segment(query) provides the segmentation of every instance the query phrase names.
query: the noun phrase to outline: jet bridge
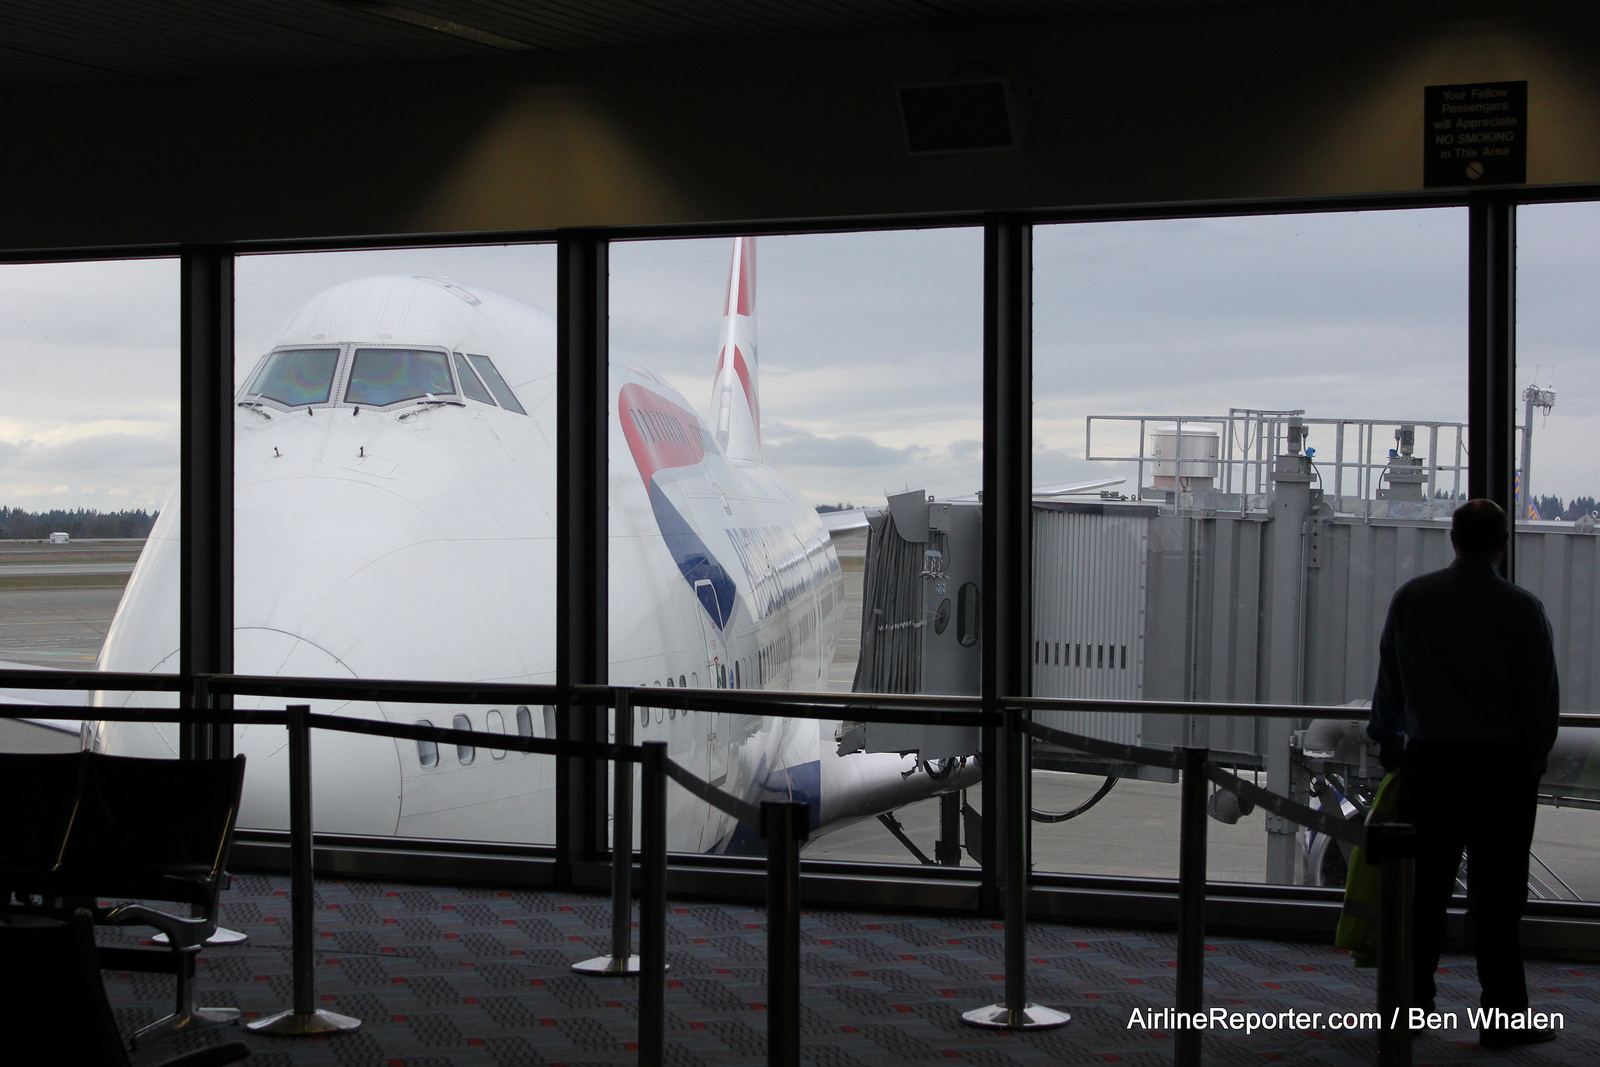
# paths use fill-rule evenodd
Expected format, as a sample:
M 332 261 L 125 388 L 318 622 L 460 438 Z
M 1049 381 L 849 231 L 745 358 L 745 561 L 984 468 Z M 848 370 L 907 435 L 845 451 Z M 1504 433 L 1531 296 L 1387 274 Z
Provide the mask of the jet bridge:
M 1344 723 L 1363 721 L 1376 675 L 1378 640 L 1392 594 L 1406 579 L 1450 563 L 1449 518 L 1465 493 L 1464 424 L 1305 418 L 1302 412 L 1235 409 L 1225 416 L 1096 416 L 1089 419 L 1089 457 L 1135 469 L 1137 493 L 1034 501 L 1033 693 L 1048 696 L 1353 706 L 1348 718 L 1295 720 L 1048 711 L 1036 716 L 1046 726 L 1129 744 L 1208 747 L 1219 762 L 1263 773 L 1266 787 L 1314 803 L 1333 773 L 1357 804 L 1378 770 Z M 977 693 L 979 677 L 977 606 L 981 593 L 981 504 L 944 502 L 913 492 L 896 497 L 872 525 L 866 560 L 861 657 L 854 688 L 863 692 Z M 1600 703 L 1600 633 L 1592 616 L 1600 565 L 1600 541 L 1591 522 L 1526 521 L 1515 524 L 1518 581 L 1544 600 L 1555 630 L 1564 710 L 1589 709 Z M 930 761 L 975 752 L 975 730 L 869 724 L 852 735 L 850 746 L 873 751 L 916 751 Z M 1268 815 L 1267 881 L 1319 880 L 1296 826 Z M 1600 771 L 1591 774 L 1588 741 L 1563 741 L 1581 747 L 1553 761 L 1547 796 L 1600 806 Z M 1034 767 L 1150 779 L 1170 771 L 1115 765 L 1038 744 Z M 1138 440 L 1138 452 L 1096 451 L 1096 429 L 1106 426 Z M 1306 748 L 1307 729 L 1315 737 L 1341 732 L 1344 746 Z

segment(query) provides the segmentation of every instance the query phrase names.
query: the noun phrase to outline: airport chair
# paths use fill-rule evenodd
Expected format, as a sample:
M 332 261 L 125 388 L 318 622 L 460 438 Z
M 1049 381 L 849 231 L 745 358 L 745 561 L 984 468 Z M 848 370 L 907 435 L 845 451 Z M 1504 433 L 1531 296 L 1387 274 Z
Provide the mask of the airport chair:
M 6 1035 L 4 1063 L 18 1067 L 53 1067 L 70 1064 L 76 1067 L 129 1067 L 130 1059 L 122 1044 L 99 971 L 90 913 L 81 909 L 65 920 L 24 913 L 0 913 L 0 1031 Z M 245 1059 L 250 1052 L 242 1042 L 231 1042 L 187 1053 L 161 1062 L 153 1067 L 218 1067 Z
M 84 752 L 49 754 L 0 754 L 0 905 L 9 902 L 13 893 L 25 904 L 31 896 L 50 896 L 52 874 L 58 863 L 79 794 L 85 762 Z
M 93 910 L 97 923 L 152 926 L 164 933 L 172 951 L 186 957 L 177 961 L 176 1007 L 173 1013 L 133 1034 L 135 1044 L 208 1024 L 238 1021 L 237 1009 L 196 1007 L 193 990 L 194 958 L 216 927 L 219 894 L 227 877 L 224 870 L 239 809 L 245 761 L 243 756 L 222 760 L 173 760 L 87 754 L 80 797 L 53 880 L 53 893 L 59 898 L 120 898 L 122 902 Z M 151 906 L 146 901 L 188 904 L 193 914 L 183 917 Z

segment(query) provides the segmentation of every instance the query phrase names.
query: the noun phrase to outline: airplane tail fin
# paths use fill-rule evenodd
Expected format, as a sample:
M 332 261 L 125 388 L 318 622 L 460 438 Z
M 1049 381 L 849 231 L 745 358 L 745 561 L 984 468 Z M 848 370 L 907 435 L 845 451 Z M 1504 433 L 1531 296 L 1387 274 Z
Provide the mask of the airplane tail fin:
M 761 458 L 761 430 L 755 322 L 755 238 L 741 237 L 734 240 L 726 297 L 726 304 L 713 397 L 713 425 L 718 444 L 729 459 L 759 462 Z

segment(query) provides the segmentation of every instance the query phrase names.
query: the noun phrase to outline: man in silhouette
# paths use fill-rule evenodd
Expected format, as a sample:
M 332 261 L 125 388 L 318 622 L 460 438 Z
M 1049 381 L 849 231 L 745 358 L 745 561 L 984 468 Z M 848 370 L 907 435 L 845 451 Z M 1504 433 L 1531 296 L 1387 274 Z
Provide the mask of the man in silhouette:
M 1381 638 L 1379 672 L 1368 729 L 1387 768 L 1403 764 L 1399 817 L 1417 828 L 1413 1006 L 1431 1007 L 1447 910 L 1463 850 L 1469 855 L 1468 901 L 1476 945 L 1482 1008 L 1526 1013 L 1528 998 L 1518 928 L 1527 899 L 1527 878 L 1538 785 L 1557 732 L 1558 685 L 1550 623 L 1538 598 L 1504 579 L 1498 571 L 1508 539 L 1508 517 L 1493 501 L 1475 498 L 1455 511 L 1450 537 L 1457 557 L 1449 567 L 1412 579 L 1395 592 Z M 1480 1027 L 1481 1045 L 1503 1047 L 1553 1039 L 1556 1031 L 1513 1024 Z

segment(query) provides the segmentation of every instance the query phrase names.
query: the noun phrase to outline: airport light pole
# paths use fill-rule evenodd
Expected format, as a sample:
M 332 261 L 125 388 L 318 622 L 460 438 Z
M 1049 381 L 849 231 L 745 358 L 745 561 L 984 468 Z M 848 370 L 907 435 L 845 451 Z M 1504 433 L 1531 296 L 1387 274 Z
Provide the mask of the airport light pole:
M 1554 390 L 1540 388 L 1535 384 L 1530 384 L 1523 392 L 1524 409 L 1521 448 L 1520 489 L 1517 511 L 1512 520 L 1532 517 L 1531 510 L 1536 501 L 1531 492 L 1531 455 L 1534 409 L 1538 406 L 1547 417 L 1553 407 L 1556 397 Z

